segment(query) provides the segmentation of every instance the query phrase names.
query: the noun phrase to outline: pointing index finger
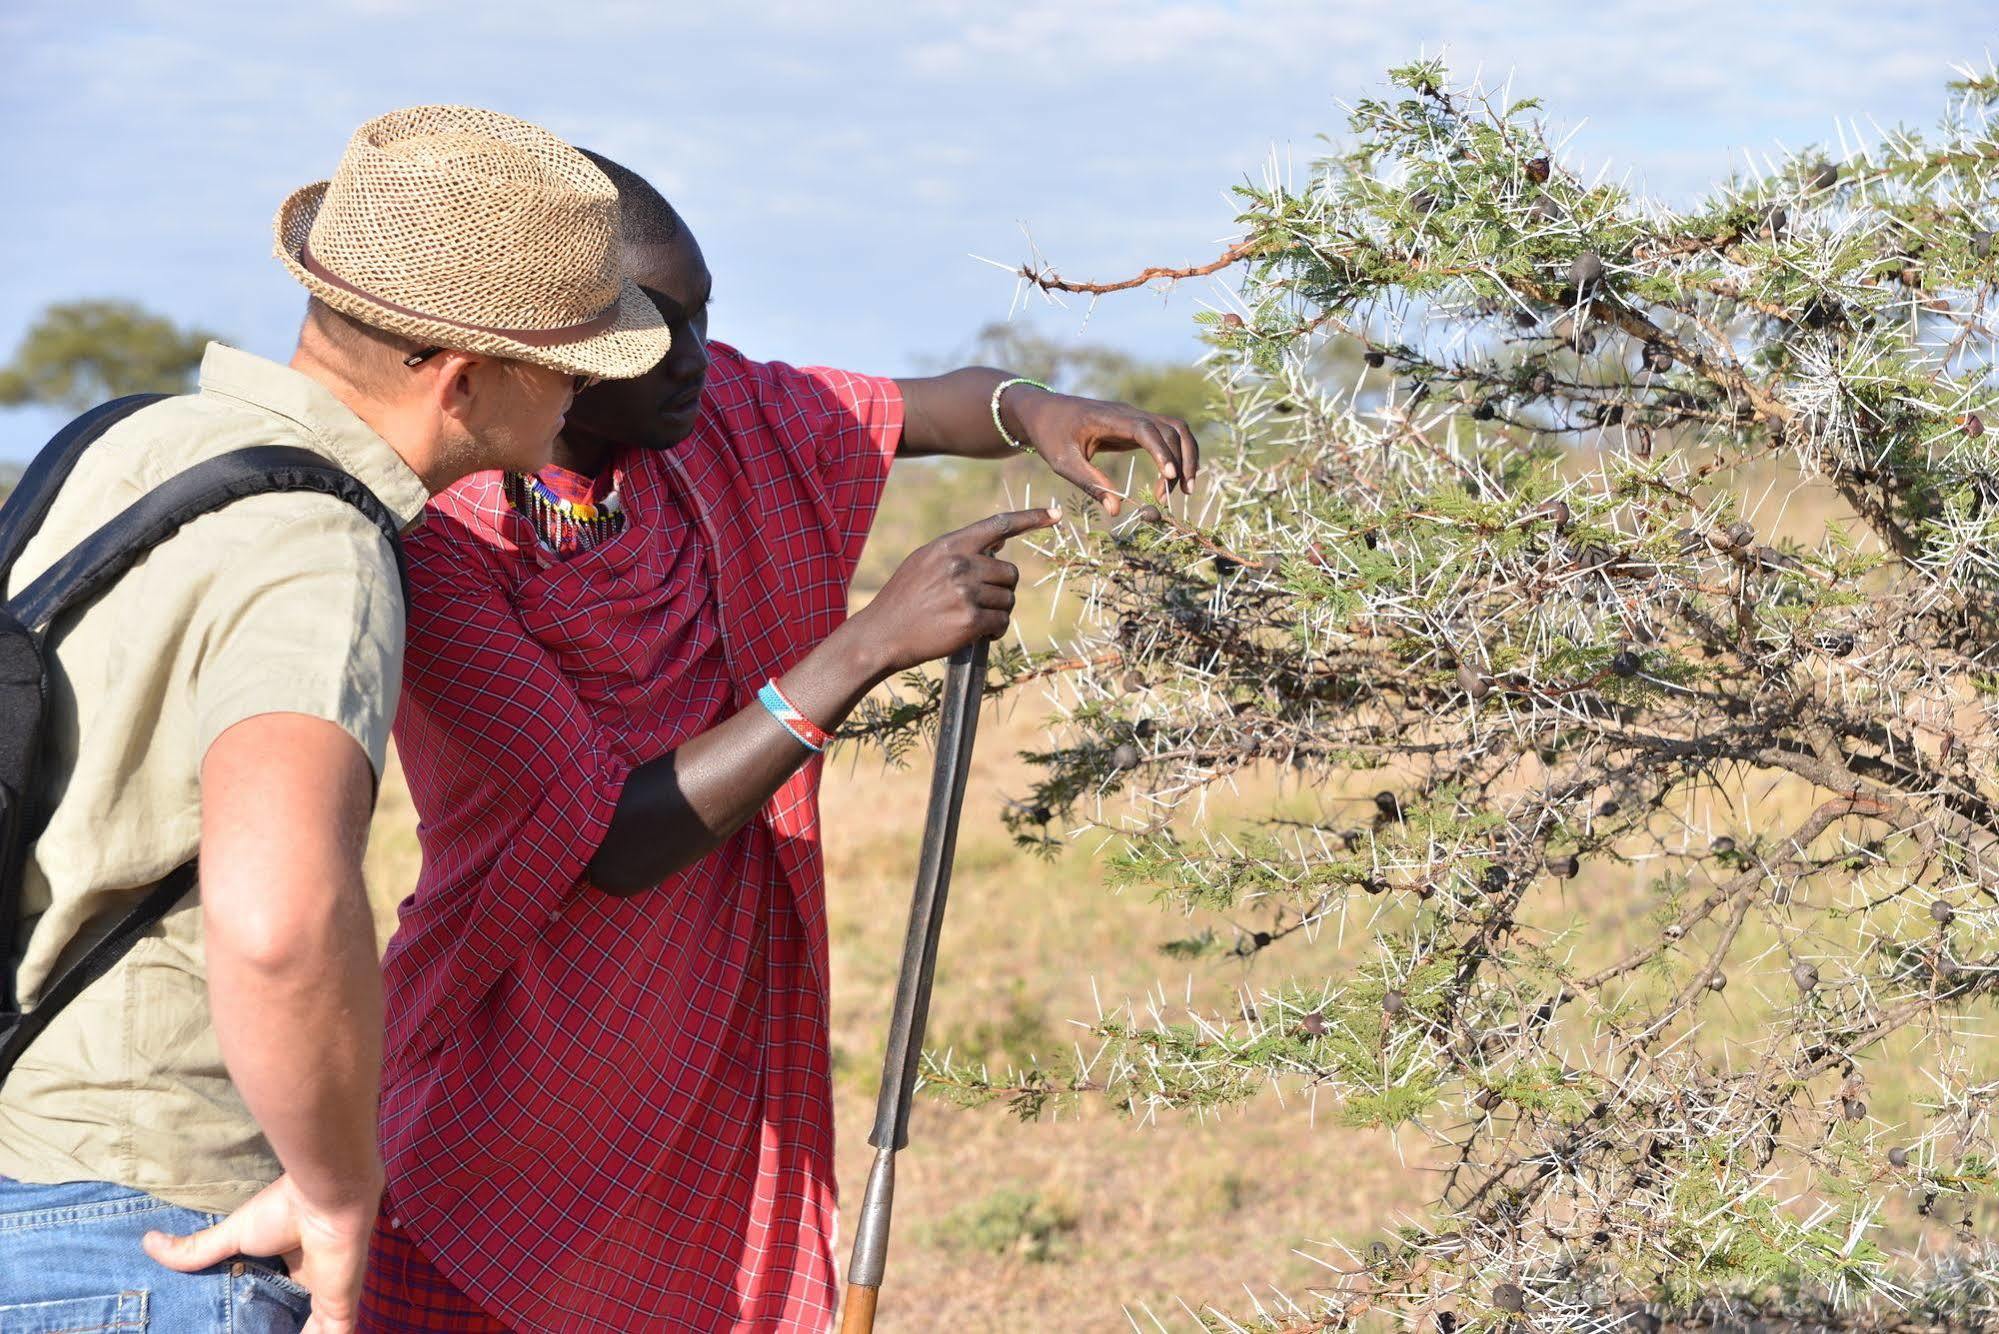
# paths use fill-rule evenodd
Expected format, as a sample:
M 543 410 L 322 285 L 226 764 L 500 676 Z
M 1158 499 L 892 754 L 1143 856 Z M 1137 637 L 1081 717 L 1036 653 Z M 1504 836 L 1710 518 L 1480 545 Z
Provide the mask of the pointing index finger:
M 1059 506 L 998 513 L 952 533 L 947 540 L 950 545 L 989 554 L 997 551 L 1008 539 L 1036 529 L 1048 527 L 1059 521 L 1062 512 Z

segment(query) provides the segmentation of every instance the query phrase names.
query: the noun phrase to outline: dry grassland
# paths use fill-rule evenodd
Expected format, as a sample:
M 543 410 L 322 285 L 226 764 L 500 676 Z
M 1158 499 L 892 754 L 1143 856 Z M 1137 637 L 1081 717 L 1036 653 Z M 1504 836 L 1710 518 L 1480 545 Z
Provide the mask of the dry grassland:
M 1022 1127 L 1004 1113 L 922 1105 L 900 1162 L 895 1231 L 879 1326 L 883 1330 L 1119 1330 L 1151 1309 L 1172 1329 L 1191 1327 L 1177 1300 L 1241 1308 L 1271 1285 L 1301 1296 L 1341 1254 L 1315 1244 L 1334 1237 L 1363 1244 L 1432 1194 L 1423 1136 L 1346 1130 L 1295 1096 L 1203 1123 L 1183 1119 L 1138 1126 L 1096 1107 L 1073 1119 Z M 1001 1063 L 1069 1045 L 1077 1031 L 1068 1021 L 1162 988 L 1171 1014 L 1190 998 L 1205 1011 L 1227 1010 L 1236 987 L 1275 984 L 1274 966 L 1320 977 L 1365 964 L 1367 914 L 1408 914 L 1408 905 L 1371 900 L 1356 907 L 1342 942 L 1331 933 L 1252 974 L 1234 960 L 1188 967 L 1161 957 L 1156 944 L 1188 927 L 1140 900 L 1109 895 L 1088 847 L 1049 863 L 1015 851 L 997 817 L 1004 800 L 1029 785 L 1018 751 L 1035 741 L 1047 705 L 1035 694 L 986 710 L 972 776 L 931 1016 L 931 1041 Z M 872 1152 L 866 1144 L 928 780 L 930 754 L 920 750 L 905 769 L 884 769 L 878 754 L 849 752 L 835 760 L 824 793 L 833 970 L 833 1041 L 842 1197 L 856 1207 Z M 858 584 L 861 601 L 915 543 L 1020 498 L 1020 465 L 1009 468 L 1010 502 L 991 476 L 939 464 L 900 468 Z M 1580 958 L 1609 958 L 1653 930 L 1642 872 L 1600 864 L 1552 894 L 1538 924 L 1549 932 L 1571 929 Z M 1266 776 L 1219 796 L 1215 816 L 1283 814 L 1341 820 L 1352 802 L 1357 823 L 1382 775 L 1304 790 Z M 384 938 L 418 868 L 412 815 L 398 774 L 383 793 L 369 864 Z M 1759 785 L 1678 813 L 1688 840 L 1761 827 L 1808 801 L 1806 793 Z M 1711 1020 L 1736 1041 L 1752 1041 L 1771 1006 L 1783 1003 L 1784 954 L 1778 952 L 1735 977 Z M 1912 1036 L 1880 1070 L 1904 1076 L 1871 1089 L 1872 1118 L 1886 1133 L 1909 1114 L 1926 1054 Z M 1030 596 L 1021 621 L 1031 643 L 1051 633 L 1051 598 Z M 1778 478 L 1764 503 L 1784 507 L 1784 526 L 1817 524 Z M 1916 1223 L 1905 1212 L 1893 1224 L 1903 1234 Z

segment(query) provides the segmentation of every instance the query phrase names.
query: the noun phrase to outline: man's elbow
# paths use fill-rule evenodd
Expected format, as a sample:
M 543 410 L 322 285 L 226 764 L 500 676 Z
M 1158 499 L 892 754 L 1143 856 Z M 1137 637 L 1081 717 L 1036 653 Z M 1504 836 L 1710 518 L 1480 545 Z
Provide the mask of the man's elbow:
M 332 958 L 351 950 L 366 950 L 372 958 L 380 949 L 363 889 L 357 885 L 292 903 L 264 901 L 218 912 L 211 905 L 204 928 L 207 953 L 218 962 L 232 963 L 238 969 L 270 980 L 322 970 Z
M 656 887 L 666 876 L 681 868 L 676 866 L 642 868 L 638 866 L 625 864 L 622 859 L 600 855 L 587 867 L 587 883 L 593 888 L 614 898 L 630 898 Z
M 623 856 L 607 848 L 601 850 L 586 869 L 588 883 L 606 894 L 619 898 L 632 897 L 656 888 L 670 877 L 691 867 L 719 845 L 719 841 L 677 841 L 670 851 L 653 845 Z

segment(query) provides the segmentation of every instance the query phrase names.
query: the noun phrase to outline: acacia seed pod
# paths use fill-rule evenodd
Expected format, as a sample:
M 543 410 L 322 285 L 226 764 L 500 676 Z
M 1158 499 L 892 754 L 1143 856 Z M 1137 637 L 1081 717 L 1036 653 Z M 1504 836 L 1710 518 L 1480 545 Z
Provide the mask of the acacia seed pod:
M 1798 962 L 1791 971 L 1792 980 L 1801 992 L 1811 992 L 1819 982 L 1818 970 L 1810 963 Z
M 1491 681 L 1475 671 L 1467 664 L 1460 664 L 1457 670 L 1457 683 L 1474 700 L 1484 700 L 1491 692 Z
M 1727 976 L 1722 973 L 1716 973 L 1707 984 L 1710 990 L 1717 992 L 1725 990 L 1727 983 Z
M 1930 914 L 1934 921 L 1941 925 L 1948 925 L 1954 920 L 1955 914 L 1952 905 L 1941 899 L 1932 902 L 1930 906 Z
M 1727 856 L 1736 852 L 1737 843 L 1731 836 L 1723 835 L 1713 840 L 1710 847 L 1710 852 L 1717 856 Z
M 1576 257 L 1569 270 L 1569 280 L 1579 293 L 1587 297 L 1602 280 L 1606 271 L 1603 261 L 1595 252 L 1585 251 Z
M 1385 818 L 1399 820 L 1403 817 L 1397 794 L 1391 790 L 1383 790 L 1374 795 L 1374 803 L 1379 813 Z
M 1301 1026 L 1307 1034 L 1315 1037 L 1323 1035 L 1327 1030 L 1327 1025 L 1322 1013 L 1318 1011 L 1314 1011 L 1305 1015 L 1301 1021 Z
M 1547 181 L 1551 173 L 1551 166 L 1550 159 L 1544 155 L 1529 160 L 1525 165 L 1526 174 L 1531 181 L 1538 183 Z
M 1965 435 L 1971 438 L 1980 438 L 1984 433 L 1985 427 L 1981 417 L 1976 414 L 1969 414 L 1962 420 L 1962 428 Z
M 1495 1286 L 1492 1292 L 1492 1301 L 1497 1308 L 1512 1313 L 1519 1313 L 1525 1311 L 1525 1295 L 1517 1285 L 1510 1283 L 1502 1283 Z
M 1111 766 L 1117 770 L 1130 770 L 1140 763 L 1140 754 L 1137 746 L 1126 741 L 1115 748 L 1111 756 Z
M 1867 1112 L 1867 1104 L 1862 1100 L 1855 1097 L 1844 1100 L 1842 1109 L 1846 1119 L 1850 1121 L 1858 1121 L 1866 1118 Z
M 1897 1168 L 1903 1168 L 1907 1166 L 1909 1158 L 1908 1150 L 1900 1145 L 1889 1150 L 1887 1157 L 1890 1164 Z
M 1246 324 L 1241 315 L 1234 312 L 1227 312 L 1222 316 L 1221 322 L 1224 326 L 1235 329 L 1243 328 Z
M 1363 355 L 1363 359 L 1369 367 L 1380 368 L 1385 364 L 1385 354 L 1378 349 L 1369 349 Z
M 1402 993 L 1391 989 L 1383 995 L 1382 1008 L 1384 1013 L 1392 1016 L 1403 1012 L 1406 1008 L 1406 1000 Z

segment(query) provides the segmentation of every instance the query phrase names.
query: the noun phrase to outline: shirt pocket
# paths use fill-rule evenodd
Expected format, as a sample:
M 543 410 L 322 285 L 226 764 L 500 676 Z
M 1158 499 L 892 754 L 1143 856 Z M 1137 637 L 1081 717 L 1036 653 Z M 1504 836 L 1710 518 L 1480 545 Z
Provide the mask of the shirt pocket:
M 120 1293 L 52 1301 L 0 1306 L 0 1334 L 99 1334 L 104 1331 L 145 1331 L 148 1327 L 149 1293 L 143 1290 L 128 1290 Z

